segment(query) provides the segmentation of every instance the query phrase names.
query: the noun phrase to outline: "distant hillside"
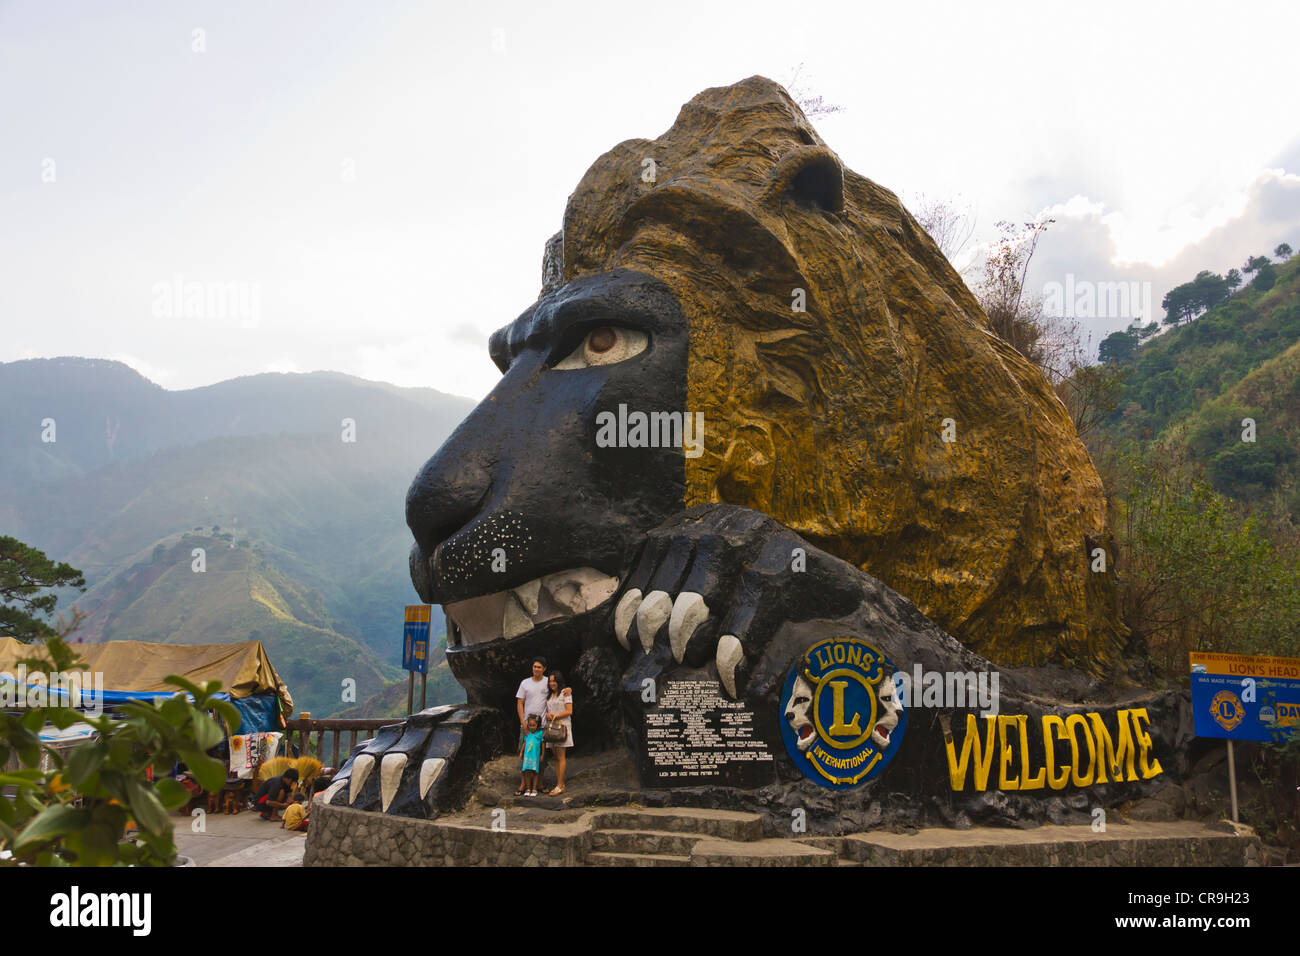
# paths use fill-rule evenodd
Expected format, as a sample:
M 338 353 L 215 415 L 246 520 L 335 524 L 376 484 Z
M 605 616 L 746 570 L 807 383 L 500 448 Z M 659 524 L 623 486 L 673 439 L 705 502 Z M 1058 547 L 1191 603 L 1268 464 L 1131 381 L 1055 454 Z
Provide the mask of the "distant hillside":
M 407 558 L 411 542 L 403 515 L 405 491 L 419 467 L 472 408 L 473 402 L 427 389 L 406 389 L 332 373 L 256 375 L 180 392 L 163 390 L 120 362 L 65 358 L 0 364 L 0 529 L 84 570 L 90 589 L 79 606 L 93 610 L 90 637 L 142 638 L 145 632 L 170 640 L 246 640 L 250 628 L 281 635 L 282 654 L 291 653 L 288 633 L 303 647 L 303 659 L 325 659 L 362 644 L 356 667 L 374 678 L 357 696 L 363 702 L 400 661 L 401 606 L 418 600 L 409 581 Z M 106 596 L 124 582 L 121 573 L 142 563 L 155 566 L 158 547 L 170 555 L 185 533 L 230 536 L 224 548 L 256 557 L 259 575 L 292 609 L 293 627 L 275 614 L 259 623 L 232 610 L 224 632 L 214 614 L 188 620 L 183 633 L 167 631 L 182 615 L 177 605 L 202 600 L 192 587 L 211 588 L 217 577 L 185 579 L 187 587 L 157 591 L 147 599 Z M 306 707 L 321 715 L 345 706 L 336 701 Z M 343 441 L 343 418 L 355 423 L 355 441 Z M 434 632 L 443 627 L 435 611 Z
M 407 710 L 408 679 L 404 671 L 400 678 L 385 685 L 378 693 L 354 706 L 339 711 L 335 716 L 342 718 L 405 717 Z M 431 656 L 429 673 L 427 679 L 425 703 L 427 708 L 442 703 L 457 703 L 465 700 L 465 694 L 451 674 L 445 659 L 445 637 L 436 645 Z M 420 677 L 416 674 L 412 703 L 415 710 L 420 710 Z
M 297 585 L 252 550 L 209 535 L 187 534 L 170 544 L 159 544 L 148 557 L 96 584 L 77 605 L 90 615 L 82 636 L 89 640 L 130 639 L 164 643 L 203 644 L 255 639 L 263 642 L 276 669 L 294 696 L 296 708 L 322 714 L 347 706 L 341 697 L 345 679 L 353 680 L 358 701 L 375 694 L 401 671 L 381 660 L 375 651 L 332 630 L 321 595 Z M 203 571 L 195 570 L 194 549 L 202 549 Z
M 1300 256 L 1276 266 L 1276 284 L 1266 292 L 1249 286 L 1195 320 L 1165 332 L 1139 347 L 1129 362 L 1115 412 L 1104 424 L 1101 437 L 1120 446 L 1166 445 L 1205 468 L 1207 476 L 1222 493 L 1246 502 L 1269 498 L 1300 520 L 1300 333 Z M 1255 421 L 1255 441 L 1242 441 L 1245 418 Z
M 340 437 L 342 418 L 357 421 L 358 444 L 380 435 L 419 442 L 433 434 L 446 436 L 475 404 L 469 400 L 428 389 L 406 389 L 331 372 L 303 374 L 269 373 L 238 378 L 199 388 L 177 391 L 164 390 L 121 362 L 100 359 L 56 358 L 0 363 L 0 406 L 6 410 L 0 422 L 0 488 L 20 486 L 34 481 L 83 474 L 108 463 L 135 460 L 164 449 L 194 445 L 216 437 L 290 434 Z M 56 441 L 41 441 L 44 420 L 54 420 Z

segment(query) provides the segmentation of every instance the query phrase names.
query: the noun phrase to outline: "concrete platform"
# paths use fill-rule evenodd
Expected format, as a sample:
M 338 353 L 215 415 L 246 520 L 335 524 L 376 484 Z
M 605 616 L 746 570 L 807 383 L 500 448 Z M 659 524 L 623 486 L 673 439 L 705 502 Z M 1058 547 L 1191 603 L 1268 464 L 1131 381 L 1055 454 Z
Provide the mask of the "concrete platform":
M 865 866 L 1097 866 L 1260 865 L 1261 859 L 1259 839 L 1248 828 L 1212 827 L 1197 821 L 1167 822 L 1135 822 L 1108 826 L 1105 832 L 1094 832 L 1090 826 L 1043 826 L 1031 829 L 977 828 L 962 830 L 928 828 L 909 833 L 875 832 L 855 834 L 839 838 L 842 857 Z M 808 841 L 829 849 L 827 838 Z
M 693 847 L 690 857 L 690 865 L 722 867 L 741 866 L 787 867 L 834 866 L 838 857 L 833 851 L 803 844 L 791 839 L 778 839 L 772 838 L 747 842 L 714 840 L 703 840 Z
M 194 821 L 188 818 L 175 818 L 174 840 L 180 854 L 190 857 L 196 866 L 252 866 L 293 867 L 302 866 L 307 833 L 285 830 L 278 821 L 263 821 L 256 812 L 246 811 L 238 814 L 208 814 L 203 818 L 204 832 L 194 833 L 192 827 Z

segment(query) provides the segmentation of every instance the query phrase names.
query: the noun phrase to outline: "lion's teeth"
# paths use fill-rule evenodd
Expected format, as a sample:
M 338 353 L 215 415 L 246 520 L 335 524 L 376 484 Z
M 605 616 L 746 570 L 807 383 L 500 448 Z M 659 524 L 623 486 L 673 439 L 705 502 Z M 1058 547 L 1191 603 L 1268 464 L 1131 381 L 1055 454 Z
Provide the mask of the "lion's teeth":
M 443 607 L 448 623 L 448 638 L 451 646 L 466 646 L 517 637 L 547 622 L 584 613 L 602 604 L 618 590 L 620 580 L 590 568 L 577 568 L 535 579 L 507 590 L 447 604 Z
M 534 625 L 532 619 L 521 605 L 516 595 L 512 592 L 505 602 L 502 626 L 502 633 L 505 638 L 512 638 L 529 631 Z
M 529 616 L 534 619 L 538 616 L 539 594 L 541 586 L 541 579 L 535 579 L 513 589 L 513 593 Z
M 541 585 L 561 610 L 572 615 L 584 613 L 607 600 L 617 588 L 618 580 L 591 568 L 579 568 L 545 576 L 540 579 Z

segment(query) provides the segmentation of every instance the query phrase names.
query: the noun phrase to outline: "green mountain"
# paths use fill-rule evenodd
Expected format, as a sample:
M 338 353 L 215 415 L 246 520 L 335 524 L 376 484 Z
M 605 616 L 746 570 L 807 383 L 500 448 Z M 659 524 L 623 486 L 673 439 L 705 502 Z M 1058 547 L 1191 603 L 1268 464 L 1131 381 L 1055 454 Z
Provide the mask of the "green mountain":
M 83 633 L 87 640 L 134 638 L 186 642 L 263 639 L 301 708 L 325 716 L 353 703 L 339 700 L 342 677 L 356 678 L 359 702 L 399 674 L 402 607 L 417 600 L 406 567 L 411 540 L 404 522 L 404 493 L 418 469 L 474 405 L 471 401 L 426 389 L 407 389 L 333 373 L 256 375 L 184 391 L 163 390 L 120 362 L 65 358 L 0 364 L 0 529 L 85 571 L 89 589 L 77 606 L 90 615 Z M 189 547 L 206 547 L 210 569 L 201 575 L 190 571 Z M 221 569 L 238 557 L 249 586 L 234 588 Z M 350 654 L 354 673 L 310 671 L 312 660 L 328 668 Z M 286 672 L 290 663 L 302 674 L 299 688 Z M 435 610 L 435 635 L 443 625 Z
M 1241 502 L 1269 504 L 1300 521 L 1300 351 L 1300 256 L 1276 266 L 1276 283 L 1265 292 L 1251 284 L 1200 317 L 1147 341 L 1136 350 L 1119 391 L 1116 410 L 1103 425 L 1101 438 L 1120 446 L 1162 445 L 1178 457 L 1204 467 L 1206 475 L 1219 491 Z
M 403 716 L 407 713 L 408 677 L 404 672 L 399 679 L 389 682 L 378 692 L 357 705 L 345 708 L 333 715 L 340 718 L 361 718 Z M 457 702 L 464 699 L 464 693 L 449 670 L 445 658 L 445 634 L 431 652 L 430 664 L 425 691 L 425 704 L 430 707 L 445 702 Z M 421 700 L 420 677 L 416 675 L 412 696 L 412 706 L 419 711 Z
M 87 640 L 133 639 L 154 642 L 188 644 L 224 643 L 236 640 L 260 640 L 295 699 L 296 708 L 322 715 L 348 705 L 343 692 L 360 701 L 378 692 L 397 672 L 371 649 L 333 630 L 321 595 L 303 587 L 276 569 L 259 552 L 210 535 L 185 534 L 170 542 L 160 542 L 147 557 L 95 584 L 77 604 L 90 616 L 82 636 Z

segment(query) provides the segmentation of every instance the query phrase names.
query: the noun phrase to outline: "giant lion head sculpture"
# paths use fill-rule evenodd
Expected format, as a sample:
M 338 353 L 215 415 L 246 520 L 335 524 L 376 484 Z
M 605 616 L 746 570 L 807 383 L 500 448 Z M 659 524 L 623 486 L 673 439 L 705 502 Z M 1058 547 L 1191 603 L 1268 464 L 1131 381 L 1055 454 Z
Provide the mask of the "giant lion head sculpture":
M 415 479 L 408 496 L 413 579 L 422 598 L 448 609 L 450 666 L 474 696 L 504 700 L 528 655 L 541 652 L 571 664 L 596 642 L 581 622 L 612 598 L 650 528 L 692 505 L 723 501 L 762 512 L 909 597 L 926 615 L 983 656 L 1014 666 L 1076 656 L 1100 671 L 1121 643 L 1110 574 L 1090 572 L 1091 548 L 1108 539 L 1101 484 L 1065 409 L 1039 371 L 993 333 L 971 292 L 893 193 L 846 169 L 779 84 L 754 77 L 696 95 L 662 137 L 620 143 L 593 164 L 568 200 L 562 231 L 547 246 L 542 295 L 518 319 L 492 336 L 491 355 L 504 374 L 499 384 Z M 622 414 L 685 413 L 703 420 L 703 442 L 693 449 L 660 417 L 640 439 L 601 443 L 597 424 Z
M 1185 770 L 1191 720 L 1177 691 L 1120 702 L 1112 686 L 1094 703 L 1054 669 L 1025 666 L 1079 658 L 1098 676 L 1115 664 L 1124 633 L 1114 614 L 1113 571 L 1093 573 L 1094 549 L 1108 540 L 1101 484 L 1065 410 L 1039 371 L 994 335 L 972 294 L 893 194 L 842 167 L 783 88 L 759 76 L 697 95 L 659 139 L 626 141 L 595 161 L 568 201 L 562 231 L 547 244 L 540 298 L 489 341 L 502 379 L 421 470 L 407 494 L 412 579 L 422 599 L 445 608 L 450 669 L 467 691 L 469 705 L 434 708 L 382 729 L 342 766 L 323 802 L 425 819 L 465 805 L 484 760 L 514 744 L 515 693 L 536 655 L 562 670 L 574 690 L 573 737 L 584 745 L 627 744 L 644 792 L 709 806 L 814 808 L 823 826 L 868 825 L 883 812 L 901 819 L 1061 820 L 1082 807 L 1127 801 Z M 718 723 L 717 746 L 684 727 Z M 674 706 L 695 708 L 676 730 Z M 974 705 L 961 686 L 990 691 Z

